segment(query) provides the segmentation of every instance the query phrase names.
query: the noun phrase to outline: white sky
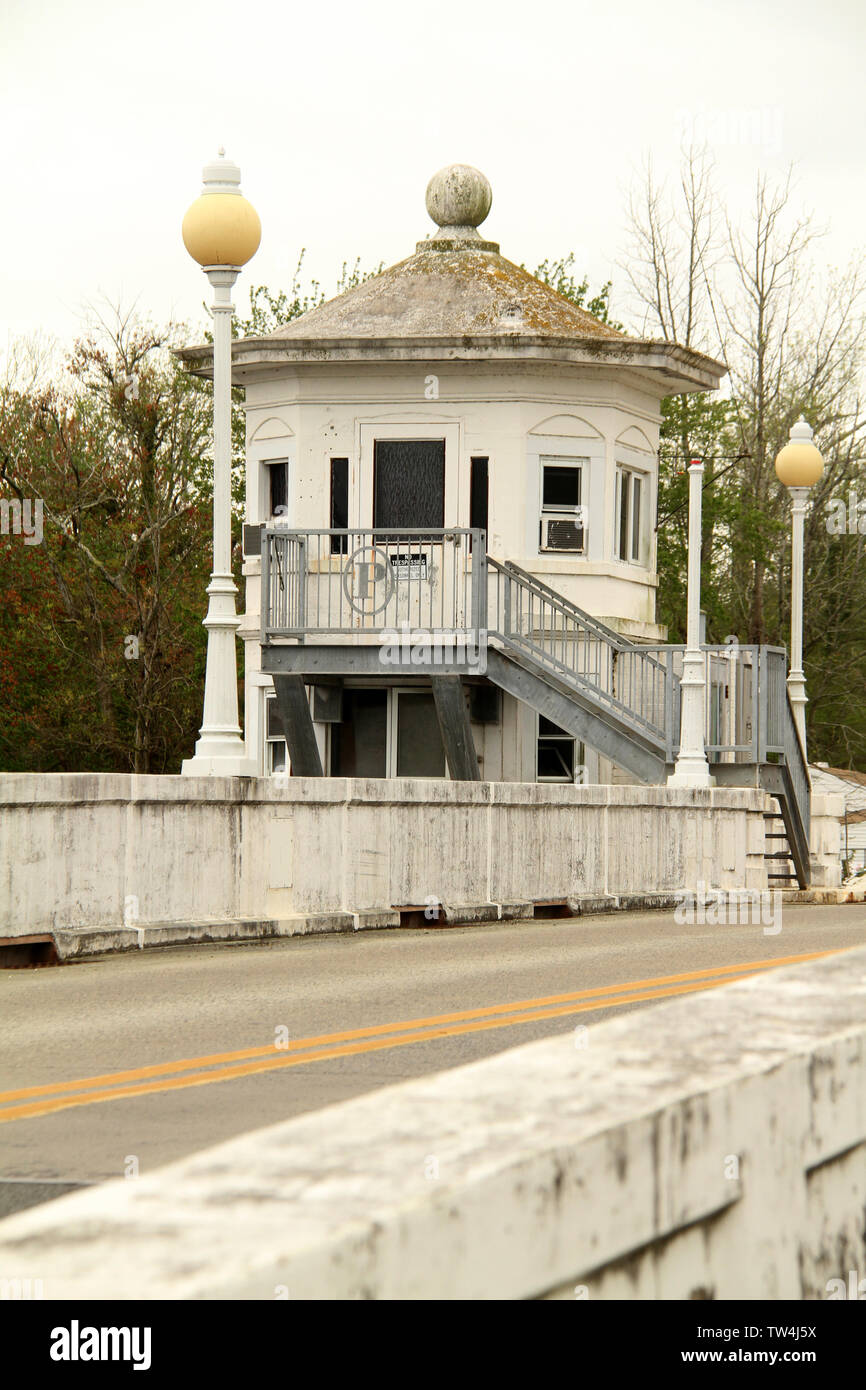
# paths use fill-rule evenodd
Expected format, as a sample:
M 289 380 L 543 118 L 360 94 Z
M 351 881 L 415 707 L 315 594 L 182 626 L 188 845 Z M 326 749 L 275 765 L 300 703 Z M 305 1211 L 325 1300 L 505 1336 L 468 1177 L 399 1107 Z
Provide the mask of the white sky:
M 573 250 L 593 283 L 619 276 L 621 308 L 626 286 L 614 263 L 622 248 L 625 193 L 647 152 L 660 172 L 675 168 L 685 123 L 709 135 L 722 186 L 734 207 L 746 202 L 758 167 L 782 174 L 792 160 L 798 165 L 798 201 L 832 228 L 821 255 L 840 263 L 865 244 L 864 122 L 865 0 L 659 0 L 580 0 L 488 5 L 482 0 L 320 0 L 316 3 L 204 0 L 0 0 L 0 119 L 3 201 L 0 223 L 0 351 L 15 336 L 40 330 L 69 341 L 80 328 L 82 305 L 102 295 L 138 306 L 160 322 L 174 314 L 198 325 L 207 285 L 180 242 L 180 219 L 199 191 L 201 166 L 222 142 L 241 167 L 243 187 L 263 218 L 263 245 L 235 291 L 243 311 L 250 283 L 287 286 L 301 246 L 308 247 L 307 266 L 331 290 L 343 259 L 389 264 L 406 256 L 430 229 L 423 196 L 430 174 L 451 161 L 475 164 L 489 176 L 495 197 L 485 231 L 510 259 L 529 264 Z M 760 112 L 758 140 L 742 139 L 738 119 Z

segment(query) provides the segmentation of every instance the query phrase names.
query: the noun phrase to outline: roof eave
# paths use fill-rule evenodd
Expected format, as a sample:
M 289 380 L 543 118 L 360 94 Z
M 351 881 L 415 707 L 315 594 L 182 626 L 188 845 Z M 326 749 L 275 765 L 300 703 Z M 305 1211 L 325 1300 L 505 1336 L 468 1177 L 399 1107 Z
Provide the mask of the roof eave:
M 468 335 L 450 338 L 436 336 L 322 339 L 314 338 L 274 339 L 269 337 L 240 339 L 232 343 L 233 379 L 240 384 L 251 375 L 258 377 L 274 374 L 287 365 L 312 365 L 327 362 L 344 363 L 418 361 L 542 361 L 611 366 L 663 374 L 667 378 L 666 393 L 716 390 L 727 371 L 726 365 L 692 349 L 656 340 L 515 334 Z M 177 355 L 191 373 L 203 377 L 212 377 L 212 345 L 204 344 L 179 350 Z

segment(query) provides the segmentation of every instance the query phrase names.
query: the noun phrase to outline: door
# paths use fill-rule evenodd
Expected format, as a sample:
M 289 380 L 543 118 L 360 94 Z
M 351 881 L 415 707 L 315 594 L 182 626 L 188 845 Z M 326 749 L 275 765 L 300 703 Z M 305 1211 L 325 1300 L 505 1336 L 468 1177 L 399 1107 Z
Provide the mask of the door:
M 376 547 L 384 553 L 393 587 L 393 627 L 405 622 L 414 627 L 454 629 L 457 615 L 454 604 L 462 599 L 465 556 L 455 542 L 423 536 L 425 532 L 439 531 L 445 528 L 445 439 L 374 441 L 373 520 Z M 386 536 L 381 532 L 418 528 L 418 538 Z

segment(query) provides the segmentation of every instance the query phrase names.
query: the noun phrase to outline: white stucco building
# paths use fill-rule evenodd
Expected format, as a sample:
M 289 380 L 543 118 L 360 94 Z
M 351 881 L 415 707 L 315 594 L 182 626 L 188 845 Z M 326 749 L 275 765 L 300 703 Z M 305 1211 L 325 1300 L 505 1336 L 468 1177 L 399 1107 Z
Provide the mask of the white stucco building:
M 656 508 L 660 401 L 671 393 L 714 389 L 725 368 L 681 346 L 630 338 L 599 321 L 508 260 L 477 231 L 491 207 L 490 185 L 476 170 L 453 165 L 430 180 L 426 204 L 436 228 L 408 259 L 263 338 L 241 340 L 233 346 L 233 379 L 245 387 L 247 420 L 246 601 L 241 633 L 246 649 L 245 734 L 248 753 L 265 773 L 304 761 L 304 772 L 317 771 L 285 725 L 293 716 L 275 702 L 274 667 L 262 645 L 261 556 L 253 528 L 268 524 L 298 535 L 285 557 L 305 607 L 270 634 L 272 647 L 293 648 L 291 674 L 305 677 L 321 771 L 326 775 L 448 775 L 447 738 L 431 678 L 407 661 L 396 671 L 382 664 L 380 628 L 454 630 L 472 626 L 460 596 L 479 577 L 479 547 L 469 531 L 483 530 L 491 561 L 510 562 L 616 632 L 643 642 L 665 640 L 656 622 Z M 597 739 L 579 738 L 468 662 L 449 666 L 463 682 L 478 772 L 485 780 L 610 780 L 615 774 Z M 562 631 L 566 667 L 589 657 L 593 634 Z M 477 629 L 493 630 L 494 595 L 489 573 Z M 572 623 L 558 611 L 546 624 L 547 635 Z M 208 370 L 194 349 L 189 364 Z

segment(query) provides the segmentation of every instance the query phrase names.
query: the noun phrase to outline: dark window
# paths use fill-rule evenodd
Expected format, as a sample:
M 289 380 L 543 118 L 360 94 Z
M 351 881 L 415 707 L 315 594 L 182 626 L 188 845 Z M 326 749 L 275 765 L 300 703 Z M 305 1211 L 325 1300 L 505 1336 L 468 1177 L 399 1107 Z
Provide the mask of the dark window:
M 374 497 L 373 524 L 376 529 L 416 528 L 420 530 L 442 529 L 444 524 L 445 458 L 445 440 L 389 440 L 375 442 Z
M 266 700 L 266 735 L 268 755 L 267 769 L 272 773 L 285 771 L 287 764 L 287 746 L 285 736 L 285 730 L 276 699 L 272 697 Z
M 575 738 L 546 718 L 539 715 L 537 750 L 537 780 L 544 781 L 573 782 L 575 769 Z
M 628 560 L 629 497 L 629 491 L 630 475 L 623 471 L 620 476 L 620 506 L 619 529 L 619 547 L 618 554 L 620 559 Z
M 488 457 L 472 457 L 471 462 L 470 491 L 470 528 L 487 531 L 488 526 L 489 487 Z
M 446 777 L 446 759 L 434 699 L 432 693 L 399 692 L 397 696 L 397 731 L 396 776 Z
M 545 466 L 543 474 L 543 508 L 553 510 L 565 510 L 579 506 L 581 499 L 581 471 L 579 467 L 567 467 Z
M 348 515 L 348 458 L 331 458 L 330 463 L 330 529 L 347 529 L 349 524 Z M 331 553 L 348 553 L 348 537 L 331 536 Z
M 288 512 L 288 463 L 284 461 L 267 462 L 268 479 L 269 516 L 273 517 L 278 516 L 286 516 Z
M 643 494 L 642 476 L 622 468 L 618 473 L 620 486 L 617 555 L 620 560 L 641 562 L 641 541 Z
M 383 689 L 348 689 L 344 691 L 343 721 L 331 725 L 331 746 L 330 766 L 332 776 L 385 778 L 386 773 L 387 711 L 387 691 Z

